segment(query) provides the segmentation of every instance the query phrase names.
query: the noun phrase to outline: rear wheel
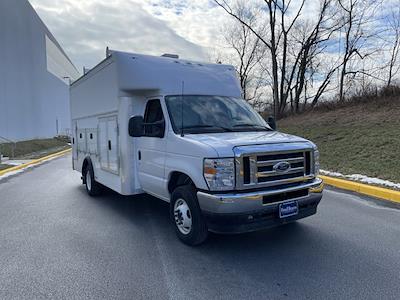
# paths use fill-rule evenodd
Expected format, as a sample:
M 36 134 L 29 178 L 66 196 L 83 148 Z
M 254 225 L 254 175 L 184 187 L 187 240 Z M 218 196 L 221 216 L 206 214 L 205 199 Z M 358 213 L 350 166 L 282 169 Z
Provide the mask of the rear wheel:
M 206 239 L 208 234 L 208 230 L 197 200 L 196 191 L 192 185 L 187 185 L 176 188 L 172 194 L 171 205 L 171 217 L 174 223 L 176 233 L 180 240 L 186 244 L 193 246 L 203 243 Z
M 96 196 L 98 196 L 101 192 L 101 185 L 97 182 L 95 181 L 94 172 L 92 167 L 90 164 L 85 168 L 84 172 L 83 177 L 84 175 L 84 182 L 86 186 L 86 189 L 89 195 L 93 197 Z

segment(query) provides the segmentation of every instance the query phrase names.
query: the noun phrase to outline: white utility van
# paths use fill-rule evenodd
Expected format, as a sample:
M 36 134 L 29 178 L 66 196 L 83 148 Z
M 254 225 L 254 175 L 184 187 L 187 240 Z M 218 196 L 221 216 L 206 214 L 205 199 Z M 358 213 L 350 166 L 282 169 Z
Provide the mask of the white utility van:
M 319 154 L 316 146 L 308 140 L 276 131 L 274 121 L 267 122 L 245 101 L 241 99 L 241 90 L 233 67 L 228 65 L 200 63 L 178 59 L 174 54 L 158 57 L 112 51 L 107 51 L 107 58 L 71 85 L 71 109 L 73 129 L 73 169 L 82 173 L 83 182 L 91 196 L 99 195 L 103 185 L 125 196 L 147 193 L 170 203 L 171 218 L 179 238 L 184 242 L 191 245 L 199 244 L 205 240 L 209 231 L 220 233 L 238 233 L 252 231 L 286 223 L 315 214 L 322 196 L 323 184 L 317 176 L 319 169 Z

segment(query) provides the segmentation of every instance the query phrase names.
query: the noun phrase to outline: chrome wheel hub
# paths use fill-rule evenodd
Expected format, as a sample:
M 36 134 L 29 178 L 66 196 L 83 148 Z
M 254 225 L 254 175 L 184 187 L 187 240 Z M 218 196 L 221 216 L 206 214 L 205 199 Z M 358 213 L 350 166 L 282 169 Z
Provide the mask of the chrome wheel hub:
M 190 209 L 185 200 L 180 198 L 175 202 L 174 209 L 174 217 L 176 225 L 181 233 L 186 235 L 190 233 L 192 225 L 192 218 Z

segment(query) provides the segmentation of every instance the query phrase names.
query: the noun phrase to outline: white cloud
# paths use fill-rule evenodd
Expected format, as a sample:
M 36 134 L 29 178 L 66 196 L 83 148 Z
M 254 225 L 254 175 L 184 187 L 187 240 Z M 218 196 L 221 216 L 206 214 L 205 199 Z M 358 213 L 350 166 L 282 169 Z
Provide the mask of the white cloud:
M 104 58 L 107 45 L 112 49 L 157 55 L 165 53 L 175 53 L 185 58 L 200 60 L 207 60 L 207 48 L 214 43 L 218 31 L 221 12 L 214 12 L 215 19 L 210 23 L 210 13 L 216 10 L 208 0 L 199 0 L 189 4 L 184 1 L 165 1 L 113 0 L 29 0 L 36 10 L 76 65 L 80 68 L 84 66 L 91 67 Z
M 220 31 L 223 24 L 230 17 L 211 0 L 198 0 L 194 1 L 178 0 L 150 0 L 145 2 L 144 8 L 152 14 L 164 21 L 180 35 L 183 36 L 192 42 L 207 48 L 210 48 L 221 42 Z

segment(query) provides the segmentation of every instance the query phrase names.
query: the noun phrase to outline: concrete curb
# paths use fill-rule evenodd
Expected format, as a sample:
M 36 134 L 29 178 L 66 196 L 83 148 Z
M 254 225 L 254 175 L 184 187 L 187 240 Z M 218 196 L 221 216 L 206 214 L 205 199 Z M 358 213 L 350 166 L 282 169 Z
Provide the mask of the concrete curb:
M 41 158 L 39 159 L 33 160 L 30 162 L 13 167 L 0 171 L 0 176 L 4 175 L 8 173 L 26 168 L 26 167 L 38 164 L 49 159 L 58 157 L 63 155 L 71 151 L 71 149 L 67 149 Z
M 340 188 L 346 190 L 353 191 L 362 194 L 378 198 L 397 203 L 400 203 L 400 191 L 397 191 L 389 189 L 374 186 L 360 183 L 342 179 L 326 176 L 318 176 L 323 180 L 325 184 Z

